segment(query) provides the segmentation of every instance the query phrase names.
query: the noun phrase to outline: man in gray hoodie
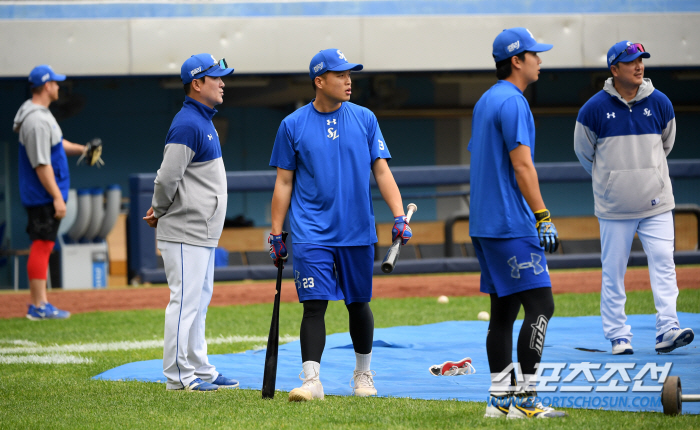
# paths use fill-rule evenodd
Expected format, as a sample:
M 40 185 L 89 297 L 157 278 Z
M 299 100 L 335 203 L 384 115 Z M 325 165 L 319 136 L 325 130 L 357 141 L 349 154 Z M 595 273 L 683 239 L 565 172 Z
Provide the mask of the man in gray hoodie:
M 650 80 L 644 78 L 644 64 L 641 58 L 651 58 L 641 43 L 622 41 L 612 46 L 608 52 L 607 61 L 612 78 L 608 78 L 602 90 L 591 98 L 580 110 L 575 128 L 574 149 L 582 165 L 592 177 L 595 206 L 595 214 L 599 219 L 602 255 L 601 315 L 605 337 L 612 342 L 612 354 L 633 354 L 631 325 L 626 324 L 624 279 L 631 246 L 635 233 L 639 236 L 648 258 L 651 284 L 656 310 L 656 352 L 666 353 L 690 343 L 694 337 L 692 329 L 681 329 L 676 311 L 676 303 L 678 292 L 673 254 L 675 233 L 672 212 L 675 205 L 666 158 L 673 147 L 676 131 L 674 110 L 668 97 L 654 88 Z
M 65 319 L 70 316 L 70 312 L 58 309 L 48 302 L 46 290 L 49 256 L 54 247 L 60 222 L 66 215 L 66 204 L 70 182 L 67 155 L 82 155 L 86 146 L 70 142 L 63 138 L 61 129 L 49 109 L 49 105 L 59 99 L 59 86 L 57 82 L 65 80 L 67 76 L 56 74 L 49 65 L 39 65 L 32 70 L 29 76 L 32 98 L 25 101 L 15 116 L 13 130 L 19 134 L 19 178 L 20 198 L 28 213 L 28 222 L 27 231 L 32 242 L 27 264 L 31 301 L 26 317 L 31 320 L 56 319 Z

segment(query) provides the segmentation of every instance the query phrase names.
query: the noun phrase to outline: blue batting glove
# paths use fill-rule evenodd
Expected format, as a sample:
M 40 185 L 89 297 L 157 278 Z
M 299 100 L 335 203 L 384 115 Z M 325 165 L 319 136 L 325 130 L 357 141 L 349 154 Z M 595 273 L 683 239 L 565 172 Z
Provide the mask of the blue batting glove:
M 273 261 L 275 266 L 279 268 L 278 264 L 282 261 L 287 259 L 288 257 L 287 249 L 285 244 L 286 234 L 285 232 L 280 233 L 282 234 L 276 235 L 271 232 L 268 238 L 268 242 L 270 245 L 269 250 L 270 256 Z
M 534 213 L 536 220 L 536 227 L 541 246 L 543 247 L 546 252 L 553 253 L 558 249 L 559 243 L 557 230 L 551 220 L 551 216 L 549 210 L 544 209 Z
M 392 230 L 392 242 L 394 242 L 399 236 L 402 240 L 402 245 L 406 244 L 412 236 L 412 231 L 408 224 L 407 220 L 405 215 L 395 217 L 395 223 Z

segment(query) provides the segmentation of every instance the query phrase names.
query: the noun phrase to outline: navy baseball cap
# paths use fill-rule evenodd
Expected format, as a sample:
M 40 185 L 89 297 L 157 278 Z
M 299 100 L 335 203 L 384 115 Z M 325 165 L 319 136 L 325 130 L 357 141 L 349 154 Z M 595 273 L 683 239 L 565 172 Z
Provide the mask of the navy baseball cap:
M 225 59 L 217 62 L 213 55 L 204 53 L 192 56 L 184 62 L 181 68 L 181 78 L 184 85 L 192 82 L 192 80 L 201 78 L 205 76 L 219 77 L 228 75 L 234 72 L 234 68 L 228 68 Z
M 358 71 L 363 69 L 363 65 L 359 64 L 349 63 L 346 59 L 344 54 L 339 49 L 325 49 L 316 54 L 312 59 L 309 66 L 310 76 L 312 80 L 316 77 L 321 75 L 328 71 L 344 71 L 349 70 Z
M 607 60 L 608 68 L 620 62 L 630 62 L 641 56 L 643 58 L 650 58 L 650 54 L 646 51 L 641 43 L 634 43 L 625 40 L 617 43 L 610 48 L 607 55 Z
M 30 73 L 28 79 L 30 83 L 32 88 L 35 88 L 43 85 L 47 82 L 52 81 L 64 81 L 66 78 L 66 76 L 55 73 L 52 68 L 48 65 L 39 65 L 34 68 Z
M 528 29 L 521 27 L 510 28 L 503 30 L 495 39 L 493 43 L 493 55 L 496 63 L 502 61 L 525 51 L 536 52 L 543 52 L 552 49 L 553 45 L 549 44 L 538 43 Z

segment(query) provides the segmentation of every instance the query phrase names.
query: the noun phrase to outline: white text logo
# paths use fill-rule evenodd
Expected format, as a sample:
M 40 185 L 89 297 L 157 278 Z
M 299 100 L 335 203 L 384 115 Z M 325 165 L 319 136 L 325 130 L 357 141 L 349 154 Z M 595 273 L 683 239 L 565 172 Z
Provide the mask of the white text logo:
M 383 141 L 378 139 L 379 147 L 380 150 L 384 150 L 385 148 L 384 142 Z
M 652 115 L 651 111 L 647 108 L 645 108 L 643 112 L 644 115 L 648 117 L 652 116 Z
M 316 73 L 322 69 L 323 69 L 324 65 L 324 63 L 322 62 L 314 66 L 313 69 L 314 73 Z
M 210 141 L 211 141 L 213 137 L 212 134 L 209 134 L 207 135 Z
M 608 119 L 613 118 L 615 118 L 615 113 L 613 112 L 611 113 L 607 113 L 607 117 Z
M 508 46 L 507 48 L 508 52 L 512 52 L 520 47 L 520 41 L 516 41 L 509 45 Z
M 48 73 L 44 75 L 43 75 L 41 79 L 42 82 L 46 82 L 50 77 L 50 74 Z
M 335 130 L 332 128 L 328 128 L 328 132 L 327 136 L 328 138 L 332 138 L 334 140 L 338 138 L 339 136 L 337 130 Z
M 346 59 L 346 58 L 343 53 L 339 50 L 337 50 L 337 53 L 339 57 L 339 59 L 344 60 L 348 61 Z
M 199 67 L 194 69 L 190 71 L 191 76 L 193 76 L 202 71 L 202 67 L 201 66 Z

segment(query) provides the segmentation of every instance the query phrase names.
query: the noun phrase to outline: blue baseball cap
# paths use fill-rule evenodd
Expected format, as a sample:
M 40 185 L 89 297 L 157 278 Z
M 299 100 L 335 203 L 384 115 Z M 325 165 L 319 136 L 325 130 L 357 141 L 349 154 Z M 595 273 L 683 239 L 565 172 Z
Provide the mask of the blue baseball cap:
M 650 58 L 650 54 L 646 51 L 641 43 L 634 43 L 626 40 L 617 43 L 610 48 L 607 54 L 607 60 L 608 68 L 620 62 L 630 62 L 641 56 L 643 58 Z
M 201 78 L 205 76 L 219 77 L 228 75 L 234 72 L 234 68 L 228 68 L 225 59 L 217 62 L 213 55 L 204 53 L 192 56 L 184 62 L 181 68 L 181 78 L 184 85 L 192 82 L 192 80 Z
M 52 81 L 64 81 L 67 77 L 64 75 L 56 74 L 53 70 L 50 65 L 39 65 L 34 68 L 30 73 L 28 79 L 30 83 L 32 88 L 35 88 L 43 85 L 47 82 Z
M 358 71 L 363 69 L 363 65 L 359 64 L 349 63 L 346 59 L 344 54 L 339 49 L 325 49 L 316 54 L 312 59 L 309 66 L 310 76 L 312 80 L 316 77 L 321 75 L 329 71 L 344 71 L 349 70 Z
M 552 49 L 553 45 L 549 44 L 537 43 L 531 32 L 527 29 L 522 27 L 517 27 L 503 30 L 495 39 L 493 45 L 493 55 L 496 63 L 502 61 L 525 51 L 536 52 L 543 52 Z

